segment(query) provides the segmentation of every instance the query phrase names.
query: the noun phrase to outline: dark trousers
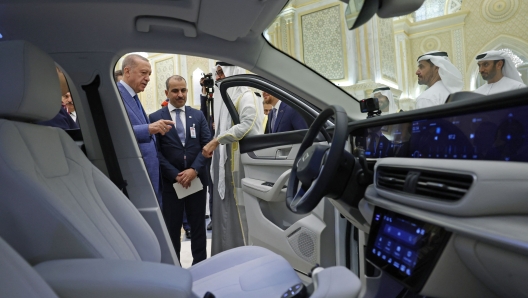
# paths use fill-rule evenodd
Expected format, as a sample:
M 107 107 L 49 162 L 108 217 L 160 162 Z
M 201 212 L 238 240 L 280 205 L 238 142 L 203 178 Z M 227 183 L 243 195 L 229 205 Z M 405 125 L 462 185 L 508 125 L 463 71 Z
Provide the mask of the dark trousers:
M 184 209 L 183 218 L 183 227 L 185 231 L 186 229 L 186 231 L 190 229 L 190 226 L 188 222 L 185 210 Z
M 173 189 L 167 189 L 162 193 L 163 205 L 163 215 L 168 231 L 170 237 L 178 258 L 180 260 L 181 240 L 181 230 L 184 210 L 187 216 L 187 220 L 191 228 L 191 249 L 193 257 L 193 265 L 207 258 L 206 245 L 206 228 L 204 219 L 206 208 L 206 192 L 203 190 L 182 199 L 178 199 Z

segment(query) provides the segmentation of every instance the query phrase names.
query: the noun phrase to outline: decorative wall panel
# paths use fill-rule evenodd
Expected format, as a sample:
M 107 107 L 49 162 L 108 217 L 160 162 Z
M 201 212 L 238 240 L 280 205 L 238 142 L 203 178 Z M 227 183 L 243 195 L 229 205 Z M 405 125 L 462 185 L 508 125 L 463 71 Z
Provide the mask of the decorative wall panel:
M 445 14 L 445 10 L 446 0 L 426 0 L 424 3 L 414 14 L 415 19 L 417 22 L 441 16 Z
M 286 19 L 282 18 L 281 18 L 280 22 L 281 50 L 289 54 L 289 45 L 288 28 Z
M 303 59 L 305 64 L 329 79 L 334 80 L 346 79 L 344 46 L 341 10 L 339 5 L 331 7 L 306 14 L 301 16 L 302 38 L 302 43 L 304 50 Z
M 397 80 L 396 68 L 395 43 L 394 32 L 393 27 L 393 23 L 392 19 L 387 19 L 377 18 L 378 22 L 378 30 L 380 54 L 381 68 L 381 73 L 384 78 L 396 82 Z
M 174 69 L 174 57 L 172 57 L 167 59 L 155 62 L 156 84 L 157 104 L 160 105 L 162 101 L 166 100 L 165 89 L 166 89 L 165 84 L 166 80 L 171 76 L 175 74 Z
M 151 76 L 151 80 L 147 85 L 147 86 L 143 92 L 139 93 L 140 102 L 141 101 L 147 115 L 159 109 L 160 107 L 161 106 L 157 105 L 156 94 L 156 89 L 157 91 L 156 85 L 152 77 Z
M 451 60 L 454 65 L 460 70 L 463 76 L 463 81 L 464 79 L 464 75 L 466 71 L 466 68 L 464 58 L 464 50 L 463 29 L 459 28 L 452 31 L 453 48 L 453 52 L 451 56 Z

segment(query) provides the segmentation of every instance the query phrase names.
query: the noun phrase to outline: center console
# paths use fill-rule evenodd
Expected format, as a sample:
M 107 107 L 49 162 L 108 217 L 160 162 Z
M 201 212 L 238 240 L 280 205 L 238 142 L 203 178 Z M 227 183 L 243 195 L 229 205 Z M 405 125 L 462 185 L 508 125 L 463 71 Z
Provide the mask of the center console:
M 418 293 L 424 285 L 439 258 L 451 235 L 444 228 L 431 224 L 378 207 L 376 207 L 372 218 L 371 231 L 368 241 L 366 253 L 367 260 L 386 272 L 412 290 Z

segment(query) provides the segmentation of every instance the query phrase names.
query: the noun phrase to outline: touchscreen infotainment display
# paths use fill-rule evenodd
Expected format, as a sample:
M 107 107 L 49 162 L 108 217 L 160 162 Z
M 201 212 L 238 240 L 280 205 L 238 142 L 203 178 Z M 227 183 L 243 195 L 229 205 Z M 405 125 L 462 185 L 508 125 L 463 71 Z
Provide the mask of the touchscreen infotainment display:
M 415 121 L 391 125 L 372 127 L 353 132 L 355 137 L 354 146 L 364 148 L 366 158 L 399 157 L 447 159 L 486 160 L 519 161 L 528 162 L 528 106 L 521 106 L 490 111 L 470 113 L 456 116 L 426 119 L 419 119 Z
M 368 242 L 366 255 L 368 260 L 381 269 L 387 272 L 413 290 L 419 291 L 425 282 L 449 239 L 450 233 L 440 227 L 427 223 L 390 211 L 376 207 L 372 222 L 372 227 Z

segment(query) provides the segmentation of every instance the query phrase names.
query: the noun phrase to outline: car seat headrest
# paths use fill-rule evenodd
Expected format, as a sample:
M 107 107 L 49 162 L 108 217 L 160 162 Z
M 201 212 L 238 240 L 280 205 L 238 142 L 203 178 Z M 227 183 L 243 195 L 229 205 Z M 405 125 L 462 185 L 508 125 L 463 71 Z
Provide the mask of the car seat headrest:
M 61 104 L 61 89 L 55 63 L 49 55 L 28 42 L 24 41 L 5 41 L 0 43 L 0 72 L 3 73 L 0 83 L 0 98 L 2 98 L 2 105 L 0 105 L 0 118 L 3 118 L 20 121 L 39 121 L 52 119 L 59 111 Z

